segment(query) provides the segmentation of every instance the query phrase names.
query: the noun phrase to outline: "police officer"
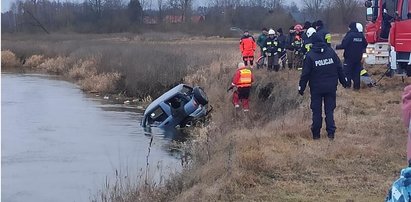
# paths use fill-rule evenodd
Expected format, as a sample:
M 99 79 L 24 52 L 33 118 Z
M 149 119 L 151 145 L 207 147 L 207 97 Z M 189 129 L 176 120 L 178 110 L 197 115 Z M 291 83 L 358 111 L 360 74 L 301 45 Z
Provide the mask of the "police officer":
M 268 69 L 269 71 L 276 70 L 274 71 L 279 71 L 279 67 L 280 67 L 278 62 L 279 58 L 279 53 L 283 51 L 282 50 L 279 46 L 279 43 L 275 34 L 275 31 L 272 29 L 270 29 L 268 33 L 269 37 L 266 40 L 264 44 L 263 50 L 265 55 L 268 56 Z
M 336 49 L 344 49 L 344 71 L 347 76 L 348 80 L 348 87 L 351 87 L 351 80 L 354 84 L 354 90 L 360 90 L 360 72 L 362 68 L 361 62 L 363 53 L 368 44 L 363 34 L 357 30 L 356 22 L 352 22 L 349 26 L 349 30 L 343 39 L 341 44 L 336 46 Z
M 322 20 L 317 20 L 315 23 L 315 27 L 313 28 L 316 28 L 317 33 L 324 42 L 327 43 L 328 46 L 331 47 L 331 34 L 325 29 L 324 24 Z
M 328 138 L 334 139 L 334 136 L 336 128 L 333 115 L 334 110 L 336 106 L 336 92 L 338 83 L 338 79 L 343 86 L 346 87 L 346 79 L 342 69 L 341 63 L 335 51 L 326 44 L 323 41 L 317 33 L 314 33 L 310 38 L 313 44 L 312 48 L 306 55 L 301 76 L 299 83 L 298 93 L 302 96 L 308 82 L 309 83 L 311 98 L 312 120 L 312 124 L 311 129 L 313 137 L 315 140 L 320 138 L 320 131 L 322 127 L 322 103 L 324 102 L 326 129 L 328 134 Z

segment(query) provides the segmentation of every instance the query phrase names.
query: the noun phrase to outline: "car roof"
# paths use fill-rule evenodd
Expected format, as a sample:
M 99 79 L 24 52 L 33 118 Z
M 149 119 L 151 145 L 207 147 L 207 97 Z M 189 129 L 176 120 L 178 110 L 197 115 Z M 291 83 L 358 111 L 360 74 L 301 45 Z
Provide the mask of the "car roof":
M 148 112 L 150 112 L 162 103 L 171 98 L 180 92 L 184 89 L 184 87 L 192 89 L 193 88 L 185 84 L 179 84 L 168 91 L 159 97 L 150 104 L 146 109 L 144 113 L 145 116 Z

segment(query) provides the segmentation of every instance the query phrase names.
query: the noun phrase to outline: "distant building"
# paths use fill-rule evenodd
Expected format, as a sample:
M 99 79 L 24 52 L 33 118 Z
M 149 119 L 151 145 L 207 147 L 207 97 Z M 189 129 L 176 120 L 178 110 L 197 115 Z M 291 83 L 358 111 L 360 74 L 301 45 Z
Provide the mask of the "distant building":
M 158 24 L 158 22 L 157 18 L 148 16 L 144 16 L 143 20 L 143 24 L 152 25 Z
M 167 15 L 166 17 L 165 15 L 164 21 L 165 23 L 174 24 L 178 24 L 183 22 L 183 18 L 182 16 L 174 15 Z
M 173 24 L 177 24 L 182 23 L 184 22 L 184 18 L 182 16 L 178 15 L 168 15 L 162 20 L 166 23 Z M 190 21 L 192 23 L 197 24 L 201 23 L 205 21 L 205 16 L 201 16 L 197 15 L 195 16 L 191 16 Z
M 191 22 L 195 24 L 203 23 L 205 20 L 205 16 L 192 16 L 191 18 Z

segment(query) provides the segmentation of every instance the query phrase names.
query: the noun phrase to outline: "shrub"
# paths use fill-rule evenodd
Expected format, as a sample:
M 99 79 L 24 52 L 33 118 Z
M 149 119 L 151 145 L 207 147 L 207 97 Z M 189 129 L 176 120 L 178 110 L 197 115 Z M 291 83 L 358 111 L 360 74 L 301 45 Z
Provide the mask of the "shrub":
M 40 64 L 44 63 L 46 59 L 45 59 L 43 55 L 33 55 L 29 57 L 26 61 L 23 66 L 26 67 L 33 68 L 37 68 Z
M 71 61 L 69 58 L 60 56 L 56 58 L 50 58 L 45 60 L 45 62 L 44 62 L 38 66 L 39 69 L 44 70 L 49 73 L 58 74 L 62 74 L 65 72 L 67 72 L 70 67 L 71 63 Z
M 2 67 L 15 67 L 19 65 L 21 65 L 20 64 L 17 59 L 15 54 L 12 51 L 8 50 L 4 50 L 6 51 L 1 51 L 1 63 Z

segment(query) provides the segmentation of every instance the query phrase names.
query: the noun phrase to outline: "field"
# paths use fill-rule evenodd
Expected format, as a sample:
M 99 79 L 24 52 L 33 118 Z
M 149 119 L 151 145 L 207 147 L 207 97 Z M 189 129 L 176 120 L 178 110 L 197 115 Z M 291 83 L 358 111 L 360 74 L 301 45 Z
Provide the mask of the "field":
M 98 75 L 117 75 L 118 83 L 123 83 L 123 88 L 108 83 L 112 93 L 118 93 L 126 89 L 128 95 L 143 98 L 149 96 L 155 97 L 174 83 L 182 81 L 186 83 L 202 85 L 207 93 L 214 108 L 210 124 L 193 129 L 190 140 L 181 145 L 181 149 L 186 155 L 185 167 L 182 172 L 172 176 L 162 184 L 145 184 L 141 182 L 133 182 L 103 190 L 95 201 L 363 201 L 383 201 L 391 182 L 399 176 L 400 169 L 406 166 L 406 131 L 400 118 L 401 91 L 411 81 L 406 78 L 404 84 L 400 78 L 384 78 L 377 87 L 371 88 L 364 87 L 358 92 L 339 87 L 335 115 L 337 128 L 336 139 L 332 142 L 327 139 L 323 130 L 321 141 L 311 141 L 311 111 L 309 107 L 309 91 L 302 97 L 297 94 L 298 81 L 300 72 L 293 70 L 283 70 L 278 73 L 268 73 L 264 70 L 254 70 L 256 81 L 252 91 L 251 104 L 251 114 L 235 113 L 226 90 L 240 58 L 237 39 L 193 38 L 182 36 L 157 40 L 129 35 L 122 36 L 102 35 L 92 36 L 75 35 L 71 36 L 37 37 L 7 36 L 2 39 L 2 65 L 11 64 L 18 66 L 23 59 L 27 65 L 32 54 L 44 57 L 44 62 L 39 62 L 26 68 L 45 70 L 50 67 L 50 72 L 64 75 L 81 84 L 85 79 Z M 44 65 L 48 61 L 70 60 L 72 65 L 63 65 L 62 71 L 54 71 L 56 64 Z M 90 75 L 69 73 L 75 68 L 81 69 L 83 65 L 85 70 L 94 69 Z M 385 71 L 380 67 L 369 69 L 375 80 Z M 4 58 L 14 58 L 5 49 L 14 53 L 19 59 L 4 61 Z

